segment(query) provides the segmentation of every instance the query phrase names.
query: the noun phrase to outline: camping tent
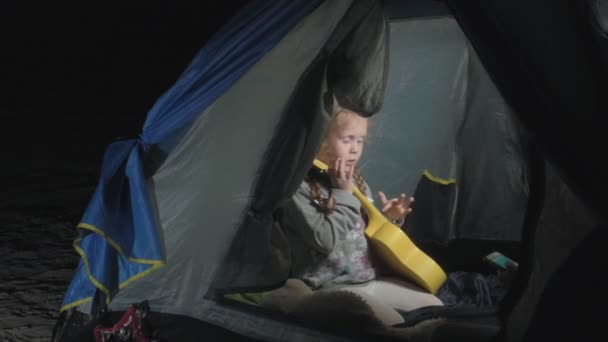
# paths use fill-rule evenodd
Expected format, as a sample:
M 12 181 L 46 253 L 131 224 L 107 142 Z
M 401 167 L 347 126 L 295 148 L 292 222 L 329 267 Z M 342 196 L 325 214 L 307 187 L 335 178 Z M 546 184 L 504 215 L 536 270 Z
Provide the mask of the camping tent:
M 149 112 L 139 139 L 120 141 L 107 147 L 99 184 L 79 227 L 80 236 L 73 245 L 82 258 L 66 294 L 62 311 L 91 311 L 99 301 L 117 312 L 146 299 L 153 311 L 205 322 L 260 339 L 278 340 L 341 339 L 335 335 L 220 301 L 222 294 L 276 288 L 289 277 L 289 257 L 280 228 L 275 223 L 274 214 L 295 190 L 310 166 L 330 118 L 323 105 L 324 92 L 331 88 L 341 104 L 372 118 L 371 140 L 361 167 L 372 188 L 417 193 L 416 211 L 427 214 L 413 216 L 407 231 L 441 261 L 447 251 L 432 249 L 470 240 L 483 246 L 506 242 L 525 246 L 518 281 L 506 304 L 507 337 L 517 340 L 533 321 L 529 334 L 539 333 L 544 315 L 527 316 L 516 306 L 526 295 L 539 299 L 550 272 L 534 279 L 536 254 L 530 246 L 541 207 L 545 171 L 541 151 L 559 172 L 551 179 L 564 179 L 584 201 L 579 211 L 601 208 L 605 201 L 575 163 L 597 166 L 573 151 L 564 157 L 555 141 L 566 114 L 579 113 L 568 121 L 590 132 L 583 137 L 568 134 L 569 141 L 583 141 L 598 154 L 602 151 L 593 117 L 606 108 L 597 93 L 602 62 L 593 51 L 604 35 L 598 34 L 597 41 L 576 39 L 586 26 L 573 19 L 559 31 L 562 46 L 542 35 L 547 29 L 537 29 L 528 38 L 521 30 L 534 27 L 534 19 L 554 29 L 560 16 L 573 15 L 565 3 L 549 16 L 539 7 L 521 10 L 514 1 L 507 4 L 418 1 L 280 1 L 258 0 L 249 3 L 204 46 L 175 84 L 158 100 Z M 589 27 L 605 29 L 600 2 L 592 2 L 597 12 L 581 12 Z M 543 65 L 545 53 L 570 51 Z M 530 43 L 534 38 L 548 42 L 542 51 Z M 565 79 L 580 86 L 564 91 Z M 567 62 L 576 62 L 575 67 L 561 69 Z M 529 25 L 516 26 L 515 18 Z M 538 281 L 539 287 L 525 286 Z M 589 219 L 587 228 L 597 221 Z

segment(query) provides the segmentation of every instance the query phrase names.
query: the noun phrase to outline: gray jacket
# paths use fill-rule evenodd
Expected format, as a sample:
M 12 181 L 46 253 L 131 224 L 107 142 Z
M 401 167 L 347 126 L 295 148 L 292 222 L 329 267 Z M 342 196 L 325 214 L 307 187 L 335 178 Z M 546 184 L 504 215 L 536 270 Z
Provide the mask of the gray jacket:
M 284 208 L 281 222 L 290 245 L 292 261 L 291 277 L 299 278 L 306 282 L 313 288 L 323 288 L 339 284 L 351 284 L 362 283 L 372 280 L 376 277 L 376 271 L 372 264 L 367 240 L 364 235 L 365 223 L 361 215 L 361 203 L 352 193 L 339 189 L 331 189 L 331 194 L 335 200 L 335 209 L 327 215 L 313 202 L 308 182 L 304 181 Z M 329 194 L 327 189 L 323 189 L 325 196 Z M 368 198 L 370 193 L 368 189 Z

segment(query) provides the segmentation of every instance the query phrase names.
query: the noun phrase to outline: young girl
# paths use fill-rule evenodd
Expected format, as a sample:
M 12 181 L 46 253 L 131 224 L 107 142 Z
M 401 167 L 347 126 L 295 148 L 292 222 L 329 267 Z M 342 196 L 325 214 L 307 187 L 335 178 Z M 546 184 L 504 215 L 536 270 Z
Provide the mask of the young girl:
M 329 133 L 322 144 L 317 158 L 329 167 L 325 178 L 312 170 L 283 210 L 282 223 L 292 250 L 292 277 L 302 280 L 315 291 L 348 291 L 353 292 L 370 301 L 396 309 L 406 311 L 425 306 L 442 305 L 441 301 L 435 296 L 404 280 L 382 276 L 380 265 L 374 262 L 364 232 L 366 224 L 360 201 L 352 193 L 353 187 L 357 187 L 371 199 L 371 191 L 359 172 L 357 165 L 362 153 L 366 139 L 368 126 L 368 119 L 339 106 L 334 99 L 334 116 L 330 125 Z M 403 194 L 398 198 L 388 200 L 383 192 L 379 192 L 382 211 L 386 217 L 399 225 L 403 223 L 405 216 L 411 212 L 410 205 L 414 198 L 408 198 Z

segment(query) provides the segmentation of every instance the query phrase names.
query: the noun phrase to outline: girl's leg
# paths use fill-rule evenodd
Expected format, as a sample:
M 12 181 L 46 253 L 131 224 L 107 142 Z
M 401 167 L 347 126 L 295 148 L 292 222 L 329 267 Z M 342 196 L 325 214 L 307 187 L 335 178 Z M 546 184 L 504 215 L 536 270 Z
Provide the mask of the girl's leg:
M 370 291 L 365 289 L 370 286 L 370 283 L 362 285 L 342 285 L 338 287 L 333 287 L 329 289 L 318 290 L 318 292 L 323 292 L 327 293 L 336 292 L 351 292 L 359 297 L 368 305 L 371 310 L 373 315 L 386 326 L 390 326 L 398 324 L 404 323 L 403 317 L 393 308 L 377 297 L 369 294 Z
M 394 309 L 405 311 L 413 310 L 421 307 L 443 305 L 439 298 L 431 294 L 408 282 L 394 278 L 380 278 L 364 284 L 354 285 L 342 285 L 318 291 L 323 292 L 347 291 L 355 294 L 362 298 L 369 306 L 375 316 L 386 325 L 390 326 L 404 322 L 403 317 Z
M 427 306 L 432 306 L 443 305 L 440 299 L 434 295 L 424 290 L 413 284 L 403 280 L 394 278 L 380 278 L 371 282 L 361 286 L 351 286 L 341 288 L 359 294 L 365 294 L 375 298 L 379 301 L 391 307 L 399 310 L 408 311 Z

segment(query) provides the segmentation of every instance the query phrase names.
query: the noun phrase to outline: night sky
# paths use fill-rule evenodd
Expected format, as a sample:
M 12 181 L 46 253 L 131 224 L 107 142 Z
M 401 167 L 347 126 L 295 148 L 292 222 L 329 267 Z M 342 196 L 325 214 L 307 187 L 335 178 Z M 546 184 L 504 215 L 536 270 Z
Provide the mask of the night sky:
M 8 1 L 0 12 L 0 140 L 3 152 L 0 182 L 4 194 L 2 204 L 14 196 L 22 196 L 26 189 L 42 191 L 54 189 L 53 182 L 58 186 L 61 178 L 83 177 L 96 178 L 105 147 L 115 139 L 135 136 L 139 134 L 147 113 L 157 99 L 172 85 L 213 32 L 244 4 L 246 0 L 227 0 L 207 2 L 146 1 L 90 4 L 59 4 L 55 2 L 36 3 Z

